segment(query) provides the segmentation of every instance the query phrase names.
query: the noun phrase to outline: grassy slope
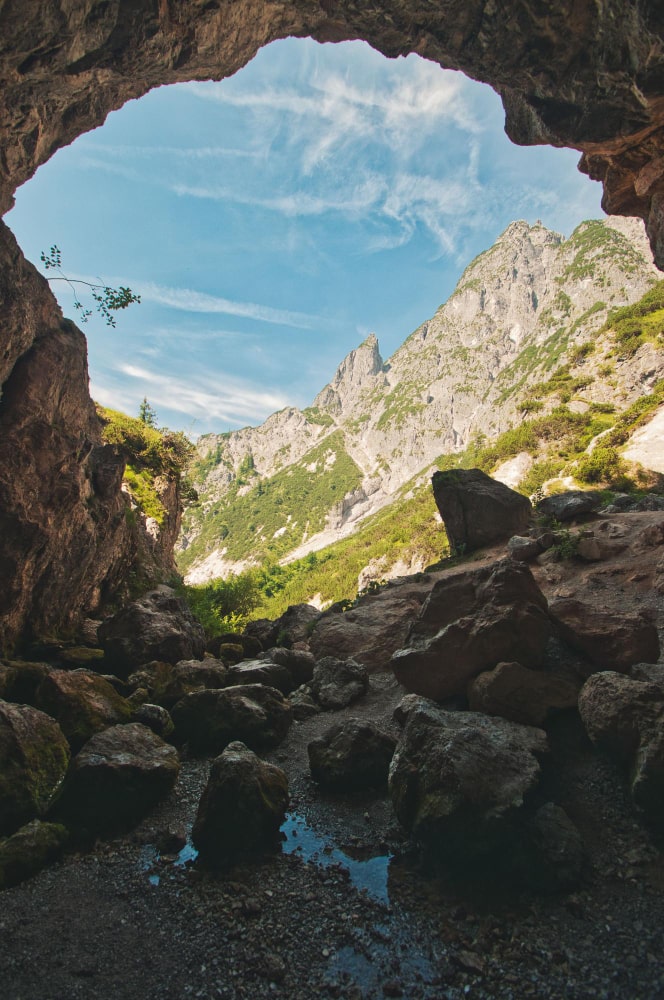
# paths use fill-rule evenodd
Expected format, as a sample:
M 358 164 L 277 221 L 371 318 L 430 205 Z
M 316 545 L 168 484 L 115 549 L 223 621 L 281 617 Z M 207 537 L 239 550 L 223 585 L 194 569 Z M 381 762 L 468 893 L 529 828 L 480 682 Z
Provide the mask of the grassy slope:
M 310 536 L 324 527 L 329 510 L 361 483 L 361 472 L 344 449 L 343 433 L 335 432 L 314 448 L 300 461 L 269 478 L 260 479 L 249 469 L 244 470 L 243 482 L 236 491 L 212 505 L 197 522 L 202 525 L 200 533 L 178 560 L 180 569 L 184 572 L 194 563 L 221 545 L 227 549 L 226 558 L 238 560 L 250 557 L 255 560 L 277 559 L 301 543 L 306 535 Z

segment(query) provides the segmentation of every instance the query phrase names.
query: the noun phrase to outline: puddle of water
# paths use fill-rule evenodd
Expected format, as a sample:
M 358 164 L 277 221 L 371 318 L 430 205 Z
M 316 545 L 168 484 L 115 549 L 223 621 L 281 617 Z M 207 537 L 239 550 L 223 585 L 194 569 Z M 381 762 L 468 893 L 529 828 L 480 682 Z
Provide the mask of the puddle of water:
M 140 859 L 140 867 L 142 872 L 152 872 L 152 869 L 161 861 L 161 855 L 155 845 L 149 844 L 141 848 Z M 189 839 L 182 849 L 181 849 L 172 863 L 173 867 L 182 867 L 194 861 L 198 857 L 198 852 Z M 160 883 L 160 874 L 152 873 L 148 877 L 149 884 L 157 887 Z
M 362 860 L 354 859 L 342 850 L 331 845 L 308 825 L 302 816 L 295 813 L 290 813 L 281 828 L 284 838 L 282 849 L 285 853 L 297 853 L 304 861 L 311 861 L 323 867 L 341 866 L 349 872 L 351 882 L 357 889 L 365 889 L 370 897 L 389 906 L 388 883 L 388 869 L 392 855 L 381 855 Z

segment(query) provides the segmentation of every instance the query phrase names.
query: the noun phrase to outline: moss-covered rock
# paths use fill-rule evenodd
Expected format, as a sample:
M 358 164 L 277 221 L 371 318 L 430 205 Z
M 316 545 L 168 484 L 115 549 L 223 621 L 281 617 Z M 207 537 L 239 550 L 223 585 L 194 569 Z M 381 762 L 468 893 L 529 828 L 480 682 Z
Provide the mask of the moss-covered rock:
M 37 700 L 39 707 L 57 719 L 73 750 L 78 750 L 96 733 L 116 724 L 129 721 L 132 709 L 126 700 L 112 686 L 107 680 L 97 674 L 82 670 L 71 671 L 53 670 L 44 678 L 37 692 Z
M 0 834 L 11 834 L 24 823 L 45 813 L 65 776 L 70 756 L 68 744 L 57 722 L 42 712 L 29 706 L 0 702 Z
M 32 876 L 60 856 L 68 840 L 68 830 L 60 824 L 44 822 L 36 819 L 21 828 L 8 838 L 0 841 L 0 889 L 11 887 Z

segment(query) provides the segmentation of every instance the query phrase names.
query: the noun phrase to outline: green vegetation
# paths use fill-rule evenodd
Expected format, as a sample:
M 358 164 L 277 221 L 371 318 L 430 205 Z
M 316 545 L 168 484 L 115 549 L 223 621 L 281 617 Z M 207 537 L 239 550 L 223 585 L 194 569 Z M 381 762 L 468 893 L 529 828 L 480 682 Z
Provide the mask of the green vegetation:
M 306 408 L 302 411 L 308 422 L 312 424 L 319 425 L 323 427 L 329 427 L 333 425 L 334 421 L 331 415 L 322 410 L 318 407 L 313 406 Z
M 413 401 L 418 389 L 412 383 L 400 382 L 394 388 L 384 399 L 384 409 L 376 424 L 377 431 L 401 426 L 410 415 L 414 415 L 426 408 L 426 403 Z
M 228 559 L 243 559 L 250 555 L 255 560 L 278 558 L 299 544 L 306 533 L 311 535 L 324 528 L 329 511 L 361 483 L 361 473 L 346 451 L 342 432 L 337 431 L 327 437 L 298 462 L 266 479 L 258 478 L 253 467 L 253 458 L 247 454 L 240 468 L 236 486 L 256 484 L 247 492 L 238 493 L 237 488 L 201 513 L 187 513 L 185 530 L 200 525 L 200 532 L 189 547 L 180 557 L 180 567 L 184 570 L 216 548 L 223 537 Z
M 203 608 L 203 622 L 208 628 L 235 625 L 245 612 L 221 601 L 218 615 L 214 608 L 220 593 L 225 601 L 228 596 L 249 594 L 254 604 L 251 611 L 253 617 L 277 618 L 291 604 L 304 602 L 319 594 L 324 602 L 351 600 L 356 596 L 360 572 L 372 561 L 384 560 L 383 573 L 401 559 L 408 563 L 413 555 L 420 555 L 427 561 L 436 562 L 448 552 L 444 529 L 436 516 L 436 508 L 431 489 L 429 485 L 417 488 L 411 496 L 403 496 L 410 491 L 405 486 L 401 497 L 384 509 L 366 520 L 356 534 L 299 560 L 283 565 L 273 561 L 229 579 L 187 589 L 187 595 L 196 614 Z
M 614 310 L 610 314 L 601 332 L 611 331 L 616 345 L 615 353 L 622 357 L 631 357 L 645 342 L 650 342 L 659 347 L 664 347 L 664 280 L 659 282 L 651 289 L 635 304 Z
M 192 611 L 210 636 L 227 631 L 231 632 L 242 630 L 251 619 L 252 614 L 260 603 L 261 597 L 256 572 L 250 571 L 224 580 L 218 579 L 204 585 L 194 586 L 182 586 L 182 591 L 187 600 Z
M 157 477 L 175 478 L 179 480 L 193 453 L 193 446 L 182 432 L 171 432 L 166 429 L 158 429 L 142 421 L 117 411 L 97 406 L 97 412 L 103 426 L 102 437 L 105 443 L 115 446 L 126 458 L 124 478 L 141 510 L 148 516 L 153 517 L 162 524 L 166 513 L 156 487 Z
M 73 279 L 67 276 L 62 269 L 62 259 L 61 252 L 57 245 L 52 245 L 48 254 L 42 251 L 40 257 L 45 270 L 57 272 L 49 278 L 49 281 L 65 281 L 74 292 L 74 306 L 79 314 L 79 318 L 82 323 L 87 323 L 92 314 L 92 310 L 84 307 L 78 297 L 77 286 L 85 286 L 90 290 L 90 294 L 95 303 L 95 308 L 105 320 L 106 324 L 111 327 L 116 327 L 116 319 L 112 314 L 131 305 L 140 303 L 141 297 L 125 286 L 114 288 L 106 285 L 102 282 L 94 283 L 79 279 Z

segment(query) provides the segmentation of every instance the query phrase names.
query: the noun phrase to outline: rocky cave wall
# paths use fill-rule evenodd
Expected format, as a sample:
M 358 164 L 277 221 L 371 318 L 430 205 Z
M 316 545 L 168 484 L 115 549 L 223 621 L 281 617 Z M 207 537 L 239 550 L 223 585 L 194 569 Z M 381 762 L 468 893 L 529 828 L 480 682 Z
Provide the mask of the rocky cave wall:
M 290 35 L 310 36 L 322 42 L 362 38 L 389 57 L 413 52 L 490 84 L 503 97 L 507 132 L 515 143 L 569 146 L 582 152 L 580 168 L 604 184 L 604 207 L 610 212 L 644 217 L 657 263 L 664 268 L 664 4 L 656 0 L 371 0 L 121 0 L 0 0 L 0 133 L 0 212 L 10 209 L 14 190 L 60 147 L 104 121 L 108 112 L 162 84 L 195 79 L 220 79 L 237 71 L 267 42 Z M 84 337 L 61 315 L 43 278 L 27 263 L 4 225 L 0 237 L 0 644 L 8 645 L 28 631 L 38 634 L 69 624 L 118 590 L 133 564 L 132 542 L 127 539 L 118 460 L 102 447 L 88 388 Z

